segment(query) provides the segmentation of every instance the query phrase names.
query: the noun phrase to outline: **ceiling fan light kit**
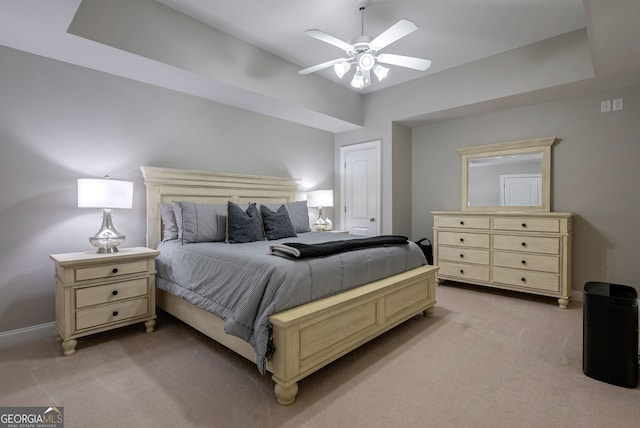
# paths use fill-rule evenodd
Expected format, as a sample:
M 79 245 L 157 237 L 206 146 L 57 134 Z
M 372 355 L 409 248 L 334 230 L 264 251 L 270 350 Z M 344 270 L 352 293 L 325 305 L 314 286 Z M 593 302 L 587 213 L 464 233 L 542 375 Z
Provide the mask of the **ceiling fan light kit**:
M 299 71 L 299 74 L 309 74 L 333 66 L 335 74 L 342 79 L 350 70 L 355 63 L 356 68 L 350 85 L 361 90 L 371 84 L 371 70 L 380 82 L 389 74 L 389 68 L 385 67 L 380 63 L 399 66 L 425 72 L 431 65 L 431 61 L 425 59 L 393 54 L 378 53 L 380 50 L 411 33 L 417 30 L 415 23 L 403 18 L 375 38 L 364 35 L 364 10 L 370 4 L 370 0 L 354 0 L 361 13 L 362 17 L 362 35 L 355 38 L 349 43 L 343 41 L 316 29 L 307 30 L 305 34 L 344 50 L 348 56 L 347 58 L 340 58 L 322 63 Z
M 334 65 L 334 70 L 336 74 L 339 78 L 342 78 L 350 69 L 352 65 L 351 61 L 350 63 L 345 61 Z

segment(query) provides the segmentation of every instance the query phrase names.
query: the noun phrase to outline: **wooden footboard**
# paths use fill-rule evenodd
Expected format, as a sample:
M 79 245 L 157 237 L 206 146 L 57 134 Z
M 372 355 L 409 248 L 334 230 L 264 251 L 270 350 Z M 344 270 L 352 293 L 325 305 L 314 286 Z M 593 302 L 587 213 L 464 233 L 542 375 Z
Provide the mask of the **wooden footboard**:
M 276 351 L 271 362 L 272 379 L 276 382 L 275 392 L 280 404 L 286 405 L 294 403 L 298 388 L 297 382 L 312 373 L 397 325 L 422 312 L 426 316 L 432 315 L 435 302 L 435 274 L 438 268 L 431 266 L 425 266 L 395 276 L 374 282 L 340 294 L 273 315 L 269 318 L 273 326 L 273 335 Z
M 422 312 L 426 316 L 432 315 L 435 302 L 435 274 L 438 268 L 433 266 L 425 266 L 368 284 L 349 291 L 272 315 L 270 319 L 273 326 L 273 337 L 276 350 L 273 357 L 267 364 L 267 368 L 276 384 L 274 390 L 280 404 L 287 405 L 294 403 L 298 388 L 298 381 L 395 326 Z M 227 347 L 252 361 L 256 361 L 255 353 L 249 344 L 236 337 L 224 333 L 223 321 L 214 315 L 162 290 L 158 290 L 157 302 L 158 306 Z

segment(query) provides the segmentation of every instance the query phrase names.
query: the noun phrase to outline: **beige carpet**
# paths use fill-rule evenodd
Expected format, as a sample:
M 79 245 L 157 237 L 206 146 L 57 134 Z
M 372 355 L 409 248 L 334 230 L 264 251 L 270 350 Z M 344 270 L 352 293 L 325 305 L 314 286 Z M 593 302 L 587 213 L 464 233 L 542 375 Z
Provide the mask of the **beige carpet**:
M 2 351 L 0 359 L 0 406 L 64 406 L 66 427 L 503 427 L 640 427 L 640 389 L 626 389 L 594 380 L 582 374 L 582 304 L 572 303 L 569 310 L 559 310 L 553 299 L 535 298 L 470 287 L 445 285 L 437 287 L 438 303 L 434 318 L 416 317 L 301 382 L 297 401 L 289 408 L 276 404 L 271 378 L 260 376 L 252 363 L 236 355 L 162 312 L 155 333 L 145 334 L 142 324 L 82 339 L 74 356 L 64 358 L 55 338 Z

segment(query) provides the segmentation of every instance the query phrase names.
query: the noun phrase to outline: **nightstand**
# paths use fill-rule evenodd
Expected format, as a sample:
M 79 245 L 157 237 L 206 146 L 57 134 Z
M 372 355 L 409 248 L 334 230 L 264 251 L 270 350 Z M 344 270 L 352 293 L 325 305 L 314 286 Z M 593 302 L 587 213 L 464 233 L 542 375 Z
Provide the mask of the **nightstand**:
M 49 255 L 55 264 L 56 289 L 55 294 L 56 330 L 61 339 L 65 357 L 74 354 L 77 342 L 77 338 L 144 321 L 147 333 L 154 331 L 156 315 L 155 308 L 155 259 L 160 253 L 158 251 L 142 247 L 122 248 L 117 253 L 99 254 L 92 252 L 81 252 Z

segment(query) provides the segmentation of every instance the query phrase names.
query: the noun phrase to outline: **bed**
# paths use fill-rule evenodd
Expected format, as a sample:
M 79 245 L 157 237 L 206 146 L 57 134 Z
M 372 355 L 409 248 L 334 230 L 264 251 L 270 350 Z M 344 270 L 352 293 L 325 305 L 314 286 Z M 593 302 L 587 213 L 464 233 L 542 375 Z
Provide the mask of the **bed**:
M 300 380 L 397 325 L 416 315 L 432 316 L 435 303 L 435 275 L 437 267 L 427 265 L 418 267 L 307 303 L 269 315 L 270 342 L 275 350 L 266 361 L 265 367 L 275 383 L 274 391 L 280 405 L 289 405 L 295 401 Z M 173 201 L 188 201 L 201 204 L 223 204 L 230 201 L 236 204 L 255 202 L 262 204 L 279 204 L 294 203 L 298 184 L 296 179 L 207 172 L 143 166 L 142 170 L 147 190 L 147 247 L 157 248 L 161 245 L 163 233 L 160 207 Z M 178 295 L 158 288 L 156 300 L 159 307 L 177 318 L 251 361 L 261 360 L 255 348 L 247 341 L 226 332 L 223 319 L 189 302 Z M 318 240 L 316 232 L 308 232 Z M 280 257 L 270 255 L 274 260 Z M 158 284 L 164 280 L 158 277 Z

